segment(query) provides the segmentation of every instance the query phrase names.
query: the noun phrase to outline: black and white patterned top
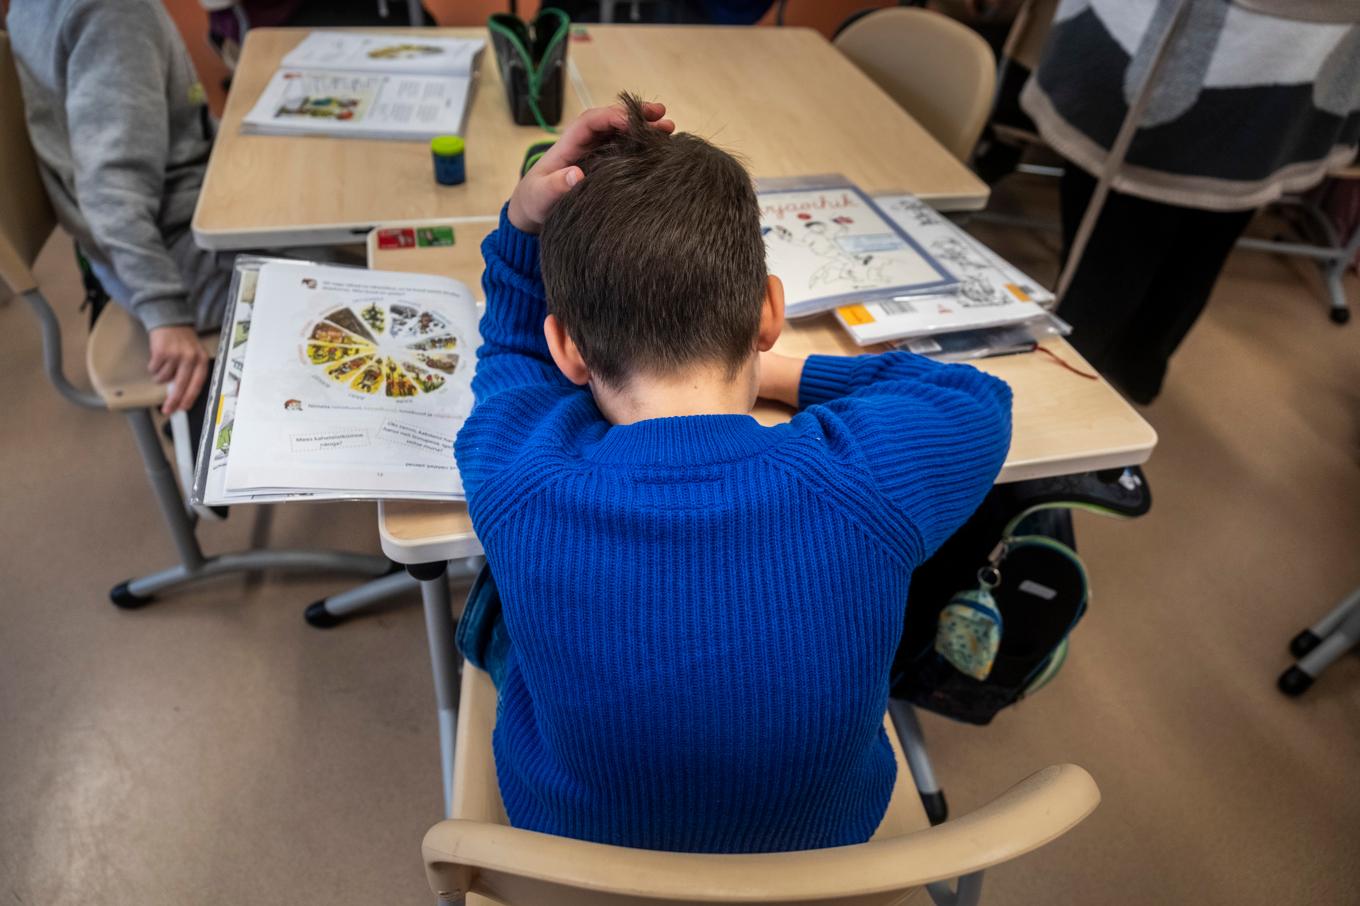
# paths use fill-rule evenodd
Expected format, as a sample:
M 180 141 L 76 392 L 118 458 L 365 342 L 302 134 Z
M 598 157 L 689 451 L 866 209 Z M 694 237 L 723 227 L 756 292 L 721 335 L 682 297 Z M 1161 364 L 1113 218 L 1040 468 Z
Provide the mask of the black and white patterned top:
M 1147 108 L 1112 187 L 1121 192 L 1166 203 L 1216 210 L 1246 210 L 1278 198 L 1282 193 L 1305 190 L 1354 159 L 1360 130 L 1360 3 L 1272 2 L 1265 0 L 1185 0 L 1191 6 L 1158 74 Z M 1064 0 L 1058 8 L 1040 66 L 1023 91 L 1022 104 L 1047 142 L 1072 162 L 1097 175 L 1149 68 L 1155 47 L 1180 0 Z

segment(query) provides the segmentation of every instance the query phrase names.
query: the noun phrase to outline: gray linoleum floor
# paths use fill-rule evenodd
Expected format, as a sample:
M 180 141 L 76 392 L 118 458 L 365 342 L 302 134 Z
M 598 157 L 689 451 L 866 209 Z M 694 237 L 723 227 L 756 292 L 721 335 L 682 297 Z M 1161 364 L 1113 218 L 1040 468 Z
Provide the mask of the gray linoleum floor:
M 440 812 L 433 699 L 420 611 L 413 598 L 325 633 L 301 620 L 303 605 L 348 583 L 339 577 L 218 580 L 136 612 L 118 612 L 104 598 L 111 583 L 168 564 L 174 554 L 146 489 L 130 433 L 118 416 L 76 410 L 58 398 L 41 377 L 36 329 L 23 303 L 0 304 L 0 360 L 5 363 L 0 458 L 0 903 L 46 906 L 92 902 L 146 906 L 175 903 L 428 904 L 420 862 L 419 839 Z M 1156 499 L 1151 515 L 1133 523 L 1079 517 L 1080 543 L 1096 592 L 1064 673 L 1049 689 L 982 729 L 924 717 L 931 751 L 956 814 L 975 807 L 1044 764 L 1073 760 L 1093 772 L 1105 796 L 1100 809 L 1073 833 L 1028 858 L 989 873 L 984 903 L 1259 904 L 1360 902 L 1360 786 L 1360 657 L 1346 657 L 1301 701 L 1286 701 L 1273 688 L 1290 638 L 1360 580 L 1360 324 L 1338 329 L 1324 318 L 1317 280 L 1301 265 L 1244 251 L 1233 255 L 1207 314 L 1175 361 L 1167 394 L 1145 412 L 1162 437 L 1148 471 Z M 277 506 L 270 526 L 245 509 L 201 533 L 210 551 L 242 545 L 255 533 L 277 543 L 378 550 L 371 504 Z M 68 243 L 58 237 L 40 262 L 41 280 L 64 315 L 68 355 L 79 364 L 84 345 Z M 1053 278 L 1052 238 L 982 225 L 976 231 L 1041 279 Z

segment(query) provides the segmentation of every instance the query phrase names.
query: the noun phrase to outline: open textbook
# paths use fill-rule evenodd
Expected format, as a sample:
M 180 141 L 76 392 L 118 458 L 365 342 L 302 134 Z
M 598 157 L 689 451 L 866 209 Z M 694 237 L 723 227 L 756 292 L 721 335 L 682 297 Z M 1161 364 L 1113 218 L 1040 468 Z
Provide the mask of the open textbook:
M 484 41 L 475 39 L 314 31 L 286 56 L 243 123 L 243 130 L 268 134 L 318 134 L 355 137 L 420 140 L 462 131 Z
M 958 283 L 951 272 L 875 205 L 874 201 L 842 176 L 827 176 L 758 180 L 757 189 L 769 271 L 783 280 L 787 316 L 809 315 L 849 303 L 947 291 Z
M 476 306 L 466 286 L 448 278 L 265 259 L 239 259 L 233 302 L 210 397 L 214 404 L 200 452 L 194 491 L 194 501 L 210 505 L 290 499 L 459 499 L 463 495 L 453 456 L 453 440 L 472 407 L 471 378 L 478 339 Z
M 899 339 L 1016 324 L 1045 317 L 1044 307 L 1055 299 L 1051 293 L 924 202 L 911 195 L 876 196 L 876 204 L 910 237 L 958 277 L 958 283 L 945 291 L 877 299 L 838 306 L 835 315 L 857 344 L 870 345 Z

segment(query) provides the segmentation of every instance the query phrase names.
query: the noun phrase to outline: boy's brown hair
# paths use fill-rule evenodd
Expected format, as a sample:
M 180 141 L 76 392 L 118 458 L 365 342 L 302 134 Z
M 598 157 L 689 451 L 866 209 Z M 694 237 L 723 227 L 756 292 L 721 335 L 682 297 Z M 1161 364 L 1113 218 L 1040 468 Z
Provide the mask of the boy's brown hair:
M 728 153 L 692 134 L 669 135 L 646 124 L 638 97 L 625 93 L 619 97 L 628 114 L 628 124 L 578 162 L 586 177 L 560 200 L 547 219 L 541 236 L 541 268 L 546 288 L 548 310 L 564 325 L 593 376 L 617 387 L 637 372 L 665 374 L 693 364 L 710 363 L 726 367 L 730 377 L 753 352 L 766 285 L 765 249 L 753 184 L 743 166 Z

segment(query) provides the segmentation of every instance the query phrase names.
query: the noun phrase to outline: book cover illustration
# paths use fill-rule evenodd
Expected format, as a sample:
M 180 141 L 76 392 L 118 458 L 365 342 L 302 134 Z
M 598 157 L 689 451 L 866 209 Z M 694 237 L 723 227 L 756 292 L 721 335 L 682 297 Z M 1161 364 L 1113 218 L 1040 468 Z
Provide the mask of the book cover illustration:
M 870 198 L 843 180 L 829 177 L 824 181 L 762 181 L 760 185 L 761 228 L 766 244 L 769 271 L 784 282 L 787 315 L 791 317 L 816 313 L 846 302 L 945 290 L 957 282 L 945 267 L 880 211 Z
M 868 345 L 906 338 L 1019 323 L 1045 315 L 1041 303 L 1052 302 L 1052 294 L 951 221 L 912 195 L 876 197 L 877 205 L 932 256 L 958 276 L 958 283 L 944 292 L 868 300 L 837 306 L 836 317 L 858 345 Z
M 965 308 L 1004 306 L 1018 300 L 1045 304 L 1053 300 L 1053 294 L 918 198 L 910 195 L 880 196 L 876 201 L 885 212 L 919 240 L 933 256 L 951 270 L 959 279 L 957 304 Z
M 377 96 L 381 82 L 381 78 L 349 76 L 325 73 L 287 71 L 282 74 L 284 89 L 278 105 L 274 112 L 274 119 L 304 118 L 327 119 L 339 123 L 361 121 Z

